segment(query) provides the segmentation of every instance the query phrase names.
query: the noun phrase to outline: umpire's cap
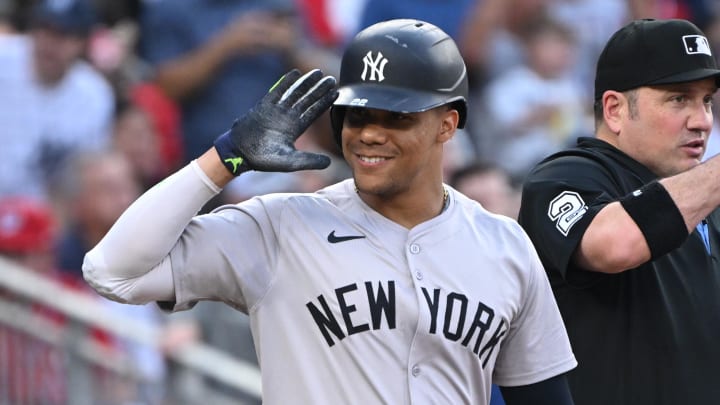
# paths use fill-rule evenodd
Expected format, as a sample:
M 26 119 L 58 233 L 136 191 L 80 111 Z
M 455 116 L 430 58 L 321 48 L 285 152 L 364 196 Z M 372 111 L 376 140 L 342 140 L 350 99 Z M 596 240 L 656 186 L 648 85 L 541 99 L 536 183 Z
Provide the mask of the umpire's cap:
M 333 131 L 339 145 L 345 108 L 351 106 L 373 108 L 402 113 L 421 112 L 443 105 L 449 104 L 460 113 L 458 128 L 464 128 L 467 116 L 468 82 L 465 63 L 453 39 L 439 27 L 423 21 L 410 19 L 396 19 L 378 23 L 367 27 L 356 35 L 343 54 L 339 82 L 339 96 L 335 102 L 331 112 Z
M 686 82 L 715 77 L 720 86 L 720 72 L 707 39 L 699 28 L 690 22 L 682 19 L 643 19 L 633 21 L 619 30 L 610 38 L 598 60 L 595 84 L 595 100 L 600 100 L 606 90 L 625 91 L 644 86 Z

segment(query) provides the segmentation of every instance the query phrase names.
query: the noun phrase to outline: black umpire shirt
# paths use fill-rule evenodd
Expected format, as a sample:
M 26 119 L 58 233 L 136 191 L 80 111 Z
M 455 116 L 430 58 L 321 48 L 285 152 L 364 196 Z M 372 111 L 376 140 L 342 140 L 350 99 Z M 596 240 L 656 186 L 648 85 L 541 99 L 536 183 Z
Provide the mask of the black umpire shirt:
M 576 405 L 603 405 L 720 404 L 720 266 L 718 262 L 720 210 L 716 209 L 707 217 L 710 254 L 696 229 L 678 249 L 636 268 L 615 275 L 582 270 L 571 263 L 571 257 L 589 224 L 600 209 L 657 178 L 645 167 L 611 145 L 594 138 L 579 138 L 577 147 L 553 155 L 540 162 L 527 177 L 524 185 L 519 220 L 534 243 L 548 274 L 579 365 L 567 375 Z

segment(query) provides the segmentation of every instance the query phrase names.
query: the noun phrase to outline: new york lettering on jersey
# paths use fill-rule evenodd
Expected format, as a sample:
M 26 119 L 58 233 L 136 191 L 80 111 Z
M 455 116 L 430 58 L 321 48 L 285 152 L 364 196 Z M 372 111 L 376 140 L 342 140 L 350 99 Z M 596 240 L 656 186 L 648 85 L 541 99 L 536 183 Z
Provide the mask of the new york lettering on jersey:
M 329 347 L 354 334 L 376 330 L 382 328 L 395 329 L 397 312 L 395 296 L 395 280 L 388 281 L 355 283 L 336 288 L 332 293 L 319 295 L 315 301 L 306 303 L 307 309 Z M 421 286 L 426 305 L 422 307 L 431 321 L 427 333 L 440 336 L 469 348 L 481 361 L 484 368 L 492 354 L 508 330 L 508 322 L 500 317 L 496 318 L 494 310 L 481 301 L 477 301 L 457 292 L 446 292 L 438 288 L 430 290 Z M 370 322 L 361 322 L 353 321 L 352 314 L 359 311 L 359 305 L 368 312 Z M 333 303 L 338 310 L 334 312 L 329 302 Z

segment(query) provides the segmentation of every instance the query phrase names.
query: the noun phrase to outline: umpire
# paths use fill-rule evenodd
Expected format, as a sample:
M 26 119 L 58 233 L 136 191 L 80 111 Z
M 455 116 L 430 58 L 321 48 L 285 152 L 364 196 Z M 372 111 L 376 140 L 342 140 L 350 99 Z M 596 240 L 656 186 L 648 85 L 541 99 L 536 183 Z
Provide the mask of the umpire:
M 576 147 L 550 156 L 538 164 L 525 180 L 519 220 L 537 247 L 550 279 L 579 364 L 568 376 L 576 405 L 617 405 L 708 404 L 720 402 L 720 386 L 717 372 L 720 361 L 720 269 L 717 256 L 720 251 L 720 156 L 701 163 L 713 122 L 712 101 L 720 80 L 720 74 L 706 37 L 696 26 L 685 20 L 645 20 L 633 21 L 612 36 L 599 58 L 595 83 L 595 138 L 579 138 Z

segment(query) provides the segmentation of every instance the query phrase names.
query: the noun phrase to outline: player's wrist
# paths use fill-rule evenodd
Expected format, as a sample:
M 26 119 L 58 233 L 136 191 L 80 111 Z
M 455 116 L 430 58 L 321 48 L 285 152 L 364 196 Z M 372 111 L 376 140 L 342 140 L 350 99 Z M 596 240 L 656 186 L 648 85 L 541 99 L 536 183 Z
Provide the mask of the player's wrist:
M 232 176 L 237 176 L 251 169 L 245 159 L 237 149 L 231 135 L 231 131 L 228 131 L 216 138 L 214 142 L 214 147 L 217 152 L 218 158 L 223 165 Z
M 236 177 L 229 172 L 221 161 L 216 149 L 215 148 L 211 148 L 195 160 L 198 169 L 203 173 L 205 178 L 212 184 L 211 188 L 217 188 L 217 192 L 229 183 L 229 182 Z

